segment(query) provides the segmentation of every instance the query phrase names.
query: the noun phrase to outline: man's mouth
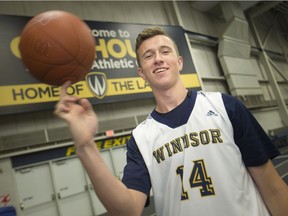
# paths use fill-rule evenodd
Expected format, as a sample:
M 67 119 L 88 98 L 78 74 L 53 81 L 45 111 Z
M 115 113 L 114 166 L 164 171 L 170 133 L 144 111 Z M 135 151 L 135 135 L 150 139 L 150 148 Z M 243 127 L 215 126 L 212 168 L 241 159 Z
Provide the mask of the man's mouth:
M 163 72 L 167 70 L 167 68 L 157 68 L 156 71 L 155 69 L 153 73 L 155 74 Z

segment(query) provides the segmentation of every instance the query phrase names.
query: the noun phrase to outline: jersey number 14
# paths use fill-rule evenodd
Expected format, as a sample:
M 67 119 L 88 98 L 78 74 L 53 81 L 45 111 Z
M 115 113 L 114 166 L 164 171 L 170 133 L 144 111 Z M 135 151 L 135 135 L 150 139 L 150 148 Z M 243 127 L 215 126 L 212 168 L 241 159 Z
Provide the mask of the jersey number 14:
M 191 188 L 199 187 L 200 192 L 201 196 L 206 196 L 213 195 L 215 194 L 212 181 L 210 177 L 208 177 L 204 162 L 203 160 L 196 160 L 192 162 L 194 163 L 194 165 L 189 179 L 189 183 Z M 182 165 L 183 166 L 179 166 L 176 170 L 177 175 L 179 175 L 181 180 L 182 188 L 181 200 L 185 200 L 189 199 L 188 191 L 184 188 L 183 183 L 183 172 L 184 166 Z

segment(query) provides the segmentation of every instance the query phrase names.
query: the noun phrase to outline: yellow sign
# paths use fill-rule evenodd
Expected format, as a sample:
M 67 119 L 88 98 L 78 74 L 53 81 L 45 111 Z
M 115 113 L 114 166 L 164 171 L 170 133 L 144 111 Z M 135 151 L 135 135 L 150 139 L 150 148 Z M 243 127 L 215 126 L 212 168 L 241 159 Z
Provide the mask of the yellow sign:
M 126 136 L 115 137 L 110 139 L 100 140 L 95 142 L 95 144 L 99 150 L 112 148 L 113 147 L 123 146 L 126 145 L 127 141 L 130 139 L 131 135 L 124 135 Z M 66 155 L 64 156 L 70 156 L 75 154 L 76 152 L 76 150 L 75 146 L 69 146 L 66 151 Z
M 35 84 L 15 85 L 0 86 L 0 107 L 14 105 L 29 104 L 58 101 L 60 96 L 60 87 L 57 87 L 39 83 Z M 92 91 L 91 88 L 90 83 L 85 81 L 81 81 L 71 86 L 67 90 L 67 94 L 78 96 L 82 98 L 89 98 L 96 97 L 101 99 L 105 97 L 121 95 L 126 95 L 130 94 L 151 92 L 151 88 L 149 86 L 142 78 L 138 77 L 129 77 L 127 78 L 123 78 L 111 79 L 105 80 L 105 87 L 103 83 L 103 87 L 107 88 L 102 98 L 97 97 L 97 91 Z M 193 88 L 200 87 L 200 83 L 197 74 L 182 74 L 181 77 L 183 81 L 186 88 Z

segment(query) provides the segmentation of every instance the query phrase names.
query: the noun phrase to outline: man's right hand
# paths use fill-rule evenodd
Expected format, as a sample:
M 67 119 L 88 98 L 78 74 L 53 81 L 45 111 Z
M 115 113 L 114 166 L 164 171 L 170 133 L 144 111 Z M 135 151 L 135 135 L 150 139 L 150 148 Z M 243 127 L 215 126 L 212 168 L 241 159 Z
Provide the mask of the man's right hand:
M 96 133 L 98 129 L 98 120 L 97 116 L 92 107 L 91 103 L 86 99 L 82 99 L 78 97 L 72 96 L 67 95 L 67 89 L 72 82 L 68 81 L 62 85 L 60 96 L 60 101 L 56 104 L 54 114 L 59 117 L 63 119 L 67 122 L 73 139 L 76 147 L 79 147 L 92 142 Z

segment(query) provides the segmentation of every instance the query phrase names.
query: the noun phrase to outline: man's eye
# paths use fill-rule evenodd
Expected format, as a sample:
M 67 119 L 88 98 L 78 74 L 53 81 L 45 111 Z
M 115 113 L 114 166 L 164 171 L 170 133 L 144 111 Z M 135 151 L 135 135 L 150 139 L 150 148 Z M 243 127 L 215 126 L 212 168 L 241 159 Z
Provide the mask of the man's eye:
M 151 58 L 152 56 L 152 54 L 148 54 L 150 55 L 145 55 L 144 58 L 147 59 Z
M 163 52 L 163 54 L 167 54 L 171 52 L 168 50 L 163 50 L 162 54 Z

